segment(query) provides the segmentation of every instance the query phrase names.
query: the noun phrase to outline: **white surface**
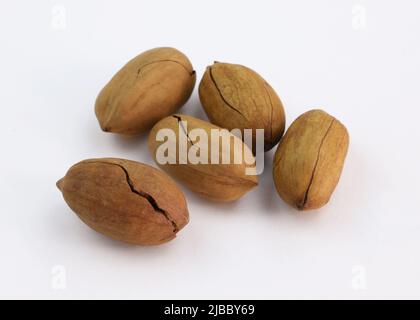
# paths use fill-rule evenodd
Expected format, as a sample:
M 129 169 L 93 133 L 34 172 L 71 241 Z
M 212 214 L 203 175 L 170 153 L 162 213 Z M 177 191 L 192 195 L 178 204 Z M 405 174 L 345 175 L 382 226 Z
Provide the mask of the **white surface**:
M 27 1 L 0 2 L 0 37 L 1 41 L 0 78 L 2 168 L 0 183 L 0 297 L 8 298 L 420 298 L 420 258 L 419 165 L 420 3 L 416 1 L 353 0 L 339 1 L 110 1 Z M 258 71 L 277 91 L 284 102 L 288 125 L 302 112 L 320 106 L 341 120 L 350 131 L 351 145 L 342 178 L 330 203 L 319 211 L 299 213 L 285 205 L 276 194 L 271 177 L 272 153 L 267 154 L 266 165 L 259 187 L 234 204 L 213 204 L 184 189 L 189 203 L 191 222 L 174 241 L 159 247 L 131 247 L 112 241 L 90 230 L 67 207 L 55 185 L 71 165 L 85 158 L 109 156 L 127 158 L 152 164 L 144 139 L 127 140 L 100 131 L 92 108 L 99 91 L 119 68 L 138 53 L 157 46 L 174 46 L 189 56 L 200 78 L 205 67 L 215 60 L 244 64 Z M 182 112 L 203 117 L 196 90 Z M 55 285 L 56 265 L 63 266 L 66 274 L 65 288 Z M 366 27 L 356 21 L 361 9 L 366 8 Z M 61 28 L 57 15 L 63 7 L 66 14 L 65 28 Z

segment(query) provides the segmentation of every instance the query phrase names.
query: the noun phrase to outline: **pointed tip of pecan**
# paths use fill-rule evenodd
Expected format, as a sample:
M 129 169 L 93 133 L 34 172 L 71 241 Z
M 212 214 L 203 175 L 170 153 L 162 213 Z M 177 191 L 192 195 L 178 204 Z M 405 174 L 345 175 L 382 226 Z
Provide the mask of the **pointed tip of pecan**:
M 62 187 L 64 182 L 64 177 L 62 178 L 56 182 L 56 185 L 59 190 L 62 191 Z

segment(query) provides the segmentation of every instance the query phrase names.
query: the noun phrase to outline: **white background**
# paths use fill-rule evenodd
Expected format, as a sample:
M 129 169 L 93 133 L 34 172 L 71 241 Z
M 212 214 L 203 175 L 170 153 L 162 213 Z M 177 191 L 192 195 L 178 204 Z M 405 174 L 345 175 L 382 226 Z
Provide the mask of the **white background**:
M 5 298 L 320 298 L 420 298 L 420 213 L 418 201 L 420 194 L 419 110 L 420 106 L 420 5 L 418 1 L 351 0 L 263 1 L 69 1 L 28 1 L 1 1 L 0 8 L 0 101 L 1 105 L 0 252 L 0 297 Z M 318 211 L 300 213 L 284 204 L 275 191 L 271 175 L 273 151 L 266 155 L 266 166 L 258 187 L 234 204 L 216 204 L 202 199 L 186 190 L 191 220 L 174 241 L 158 247 L 132 247 L 112 241 L 86 227 L 67 206 L 55 185 L 71 165 L 85 158 L 112 156 L 152 163 L 146 144 L 146 138 L 128 139 L 101 132 L 93 112 L 94 101 L 99 91 L 119 68 L 138 53 L 157 46 L 174 46 L 188 55 L 197 71 L 199 81 L 205 67 L 215 60 L 247 65 L 261 74 L 277 91 L 284 103 L 288 126 L 299 114 L 316 107 L 321 107 L 342 121 L 350 132 L 351 144 L 341 180 L 329 204 Z M 181 112 L 205 118 L 196 91 Z

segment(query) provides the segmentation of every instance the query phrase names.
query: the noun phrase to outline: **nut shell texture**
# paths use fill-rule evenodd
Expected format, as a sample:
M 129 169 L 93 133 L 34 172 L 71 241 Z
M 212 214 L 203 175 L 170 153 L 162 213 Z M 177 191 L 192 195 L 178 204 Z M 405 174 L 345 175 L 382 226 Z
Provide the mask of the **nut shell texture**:
M 60 180 L 57 184 L 70 208 L 78 215 L 80 219 L 93 229 L 114 239 L 128 243 L 140 245 L 154 245 L 166 242 L 174 238 L 177 232 L 188 223 L 189 217 L 186 201 L 183 194 L 174 182 L 164 173 L 152 167 L 137 162 L 119 159 L 103 158 L 82 161 L 71 167 L 64 178 Z
M 190 62 L 184 54 L 173 48 L 156 48 L 144 52 L 127 63 L 110 81 L 102 90 L 96 99 L 95 112 L 101 127 L 104 131 L 117 133 L 129 136 L 140 134 L 148 130 L 159 120 L 177 111 L 189 98 L 195 85 L 196 75 Z
M 221 128 L 210 123 L 190 116 L 177 114 L 163 119 L 156 124 L 151 131 L 149 137 L 149 149 L 156 162 L 160 167 L 185 185 L 191 190 L 210 200 L 225 202 L 237 200 L 257 185 L 258 181 L 256 175 L 247 175 L 247 167 L 251 172 L 255 172 L 255 160 L 250 149 L 238 138 L 226 130 L 223 130 L 219 140 L 219 157 L 218 164 L 212 163 L 211 156 L 212 152 L 211 135 L 211 129 L 221 130 Z M 184 141 L 189 154 L 193 150 L 201 149 L 198 153 L 202 152 L 207 155 L 206 159 L 207 163 L 196 163 L 190 158 L 186 159 L 178 154 L 180 141 Z M 168 153 L 169 158 L 174 159 L 169 163 L 162 164 L 157 159 L 158 150 L 164 143 L 168 146 L 173 146 L 172 151 Z M 176 134 L 165 141 L 166 142 L 158 141 L 158 134 L 161 129 L 169 129 Z M 208 137 L 207 141 L 194 138 L 193 133 L 195 129 L 204 130 Z M 223 154 L 234 160 L 234 153 L 242 155 L 242 161 L 226 163 L 223 163 Z M 223 144 L 223 139 L 227 139 L 230 142 Z M 222 146 L 230 145 L 228 150 Z M 181 124 L 186 123 L 186 128 Z M 247 162 L 243 159 L 249 159 Z
M 202 105 L 211 122 L 219 126 L 230 130 L 235 129 L 253 129 L 253 145 L 255 145 L 255 129 L 264 129 L 264 151 L 269 150 L 278 143 L 284 132 L 285 126 L 285 115 L 283 106 L 281 100 L 271 86 L 258 74 L 254 71 L 242 65 L 217 62 L 207 68 L 199 86 L 199 94 Z
M 321 110 L 311 110 L 298 117 L 292 124 L 280 142 L 274 158 L 273 176 L 276 188 L 281 198 L 289 204 L 301 210 L 317 209 L 325 205 L 329 200 L 340 178 L 349 143 L 349 135 L 343 124 L 327 113 Z

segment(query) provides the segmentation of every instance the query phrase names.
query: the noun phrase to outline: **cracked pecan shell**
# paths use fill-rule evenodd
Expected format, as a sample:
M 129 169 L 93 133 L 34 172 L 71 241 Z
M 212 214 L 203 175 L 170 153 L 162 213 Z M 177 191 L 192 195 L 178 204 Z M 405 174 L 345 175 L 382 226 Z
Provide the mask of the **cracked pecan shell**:
M 120 70 L 114 76 L 98 95 L 95 106 L 95 112 L 102 130 L 129 136 L 137 135 L 148 130 L 159 120 L 177 111 L 189 98 L 195 85 L 196 75 L 188 58 L 181 52 L 173 48 L 162 47 L 149 50 L 142 53 L 130 61 Z
M 251 150 L 238 138 L 228 131 L 210 123 L 187 115 L 176 114 L 163 119 L 154 126 L 149 134 L 148 145 L 153 158 L 160 167 L 185 185 L 191 190 L 210 200 L 225 202 L 237 200 L 257 185 L 258 181 L 255 171 L 255 160 Z M 161 135 L 166 129 L 173 133 L 163 140 Z M 214 133 L 221 133 L 217 138 L 212 137 L 212 128 Z M 235 154 L 241 157 L 235 164 Z M 203 137 L 194 134 L 201 132 Z M 195 154 L 199 159 L 192 158 Z M 211 148 L 218 148 L 217 152 Z M 162 163 L 163 159 L 167 163 Z
M 104 158 L 102 159 L 93 159 L 81 161 L 70 168 L 65 177 L 58 181 L 57 185 L 70 208 L 78 215 L 80 219 L 93 229 L 112 238 L 128 243 L 140 245 L 157 245 L 173 239 L 176 235 L 189 221 L 189 215 L 184 195 L 172 179 L 162 172 L 150 166 L 136 162 L 122 159 Z
M 264 150 L 267 151 L 273 148 L 278 142 L 284 133 L 285 125 L 285 115 L 283 106 L 281 100 L 271 86 L 256 72 L 242 65 L 215 62 L 213 65 L 207 67 L 199 86 L 199 97 L 205 111 L 211 122 L 219 126 L 230 130 L 235 129 L 253 129 L 253 148 L 255 151 L 255 129 L 264 129 Z
M 340 178 L 349 143 L 349 136 L 346 128 L 338 120 L 322 110 L 312 110 L 303 114 L 294 121 L 282 139 L 275 154 L 273 170 L 273 176 L 277 192 L 284 201 L 300 210 L 307 210 L 320 208 L 328 202 Z

